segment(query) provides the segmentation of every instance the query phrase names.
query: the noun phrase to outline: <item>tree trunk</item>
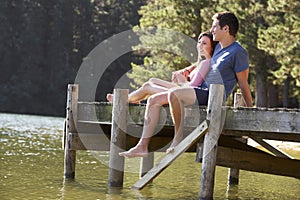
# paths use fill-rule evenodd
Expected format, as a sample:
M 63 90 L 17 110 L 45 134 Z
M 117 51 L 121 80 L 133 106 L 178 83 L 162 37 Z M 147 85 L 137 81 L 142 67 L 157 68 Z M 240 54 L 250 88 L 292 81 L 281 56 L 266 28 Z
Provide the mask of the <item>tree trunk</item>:
M 260 66 L 255 66 L 256 78 L 256 88 L 255 101 L 255 105 L 258 107 L 267 107 L 267 87 L 266 78 Z
M 278 97 L 279 95 L 278 86 L 271 83 L 269 83 L 268 86 L 268 107 L 272 108 L 280 106 L 279 105 L 279 101 Z
M 283 107 L 289 107 L 289 94 L 290 82 L 290 78 L 289 75 L 285 81 L 284 80 L 283 95 Z

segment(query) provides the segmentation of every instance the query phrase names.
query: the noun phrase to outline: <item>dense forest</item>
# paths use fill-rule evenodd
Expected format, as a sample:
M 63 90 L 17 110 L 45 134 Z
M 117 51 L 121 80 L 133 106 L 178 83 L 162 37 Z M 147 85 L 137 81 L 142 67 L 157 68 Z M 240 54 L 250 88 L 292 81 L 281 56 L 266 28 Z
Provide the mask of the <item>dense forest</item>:
M 0 21 L 1 25 L 0 46 L 0 57 L 1 77 L 0 92 L 1 96 L 0 103 L 0 111 L 4 112 L 25 113 L 47 115 L 61 116 L 65 115 L 66 97 L 67 85 L 74 82 L 78 70 L 84 57 L 99 43 L 117 33 L 130 29 L 139 23 L 140 16 L 137 11 L 144 2 L 143 0 L 121 1 L 123 0 L 100 0 L 96 1 L 84 0 L 53 0 L 49 1 L 41 0 L 1 0 L 0 5 Z M 123 56 L 111 64 L 103 78 L 101 84 L 106 90 L 98 93 L 96 98 L 104 99 L 105 93 L 111 91 L 116 80 L 130 68 L 130 63 L 134 59 L 134 55 L 129 54 Z
M 0 46 L 0 82 L 0 112 L 24 113 L 57 116 L 65 116 L 67 84 L 74 83 L 79 69 L 90 53 L 97 46 L 115 35 L 132 29 L 139 38 L 140 42 L 132 45 L 132 51 L 118 57 L 106 68 L 99 81 L 95 97 L 96 101 L 105 101 L 106 92 L 111 92 L 120 78 L 126 76 L 130 78 L 132 88 L 136 87 L 151 77 L 170 78 L 170 72 L 183 66 L 188 65 L 191 61 L 179 56 L 178 49 L 189 49 L 192 55 L 195 50 L 195 46 L 187 47 L 184 40 L 174 40 L 174 32 L 183 34 L 195 40 L 199 33 L 210 28 L 212 15 L 217 11 L 229 10 L 235 13 L 240 20 L 240 29 L 237 39 L 248 51 L 250 57 L 251 71 L 249 80 L 256 107 L 299 107 L 300 97 L 300 12 L 300 3 L 292 0 L 283 1 L 277 0 L 130 0 L 56 0 L 52 1 L 36 0 L 0 0 L 0 21 L 1 25 Z M 97 65 L 101 65 L 103 61 L 99 60 Z M 145 45 L 152 48 L 143 48 Z

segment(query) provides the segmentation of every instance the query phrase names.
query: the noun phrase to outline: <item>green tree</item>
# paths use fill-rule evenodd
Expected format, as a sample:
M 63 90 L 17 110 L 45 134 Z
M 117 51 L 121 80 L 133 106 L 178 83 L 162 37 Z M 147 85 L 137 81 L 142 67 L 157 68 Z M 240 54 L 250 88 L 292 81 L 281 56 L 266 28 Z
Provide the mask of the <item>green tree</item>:
M 285 1 L 273 0 L 269 0 L 267 9 L 264 15 L 268 24 L 268 28 L 260 28 L 259 34 L 258 47 L 274 56 L 280 65 L 280 69 L 270 72 L 274 75 L 271 79 L 275 85 L 283 85 L 283 89 L 282 93 L 283 99 L 283 106 L 289 107 L 289 101 L 290 97 L 298 97 L 298 103 L 300 100 L 300 93 L 299 89 L 300 85 L 300 43 L 299 39 L 300 35 L 300 16 L 299 12 L 300 6 L 299 2 L 290 0 Z
M 185 40 L 178 40 L 178 34 L 183 34 L 195 39 L 195 41 L 201 30 L 201 24 L 203 20 L 200 17 L 200 11 L 204 6 L 206 1 L 194 0 L 154 0 L 149 2 L 139 10 L 141 17 L 139 26 L 134 28 L 140 37 L 141 45 L 135 47 L 134 49 L 145 56 L 143 64 L 132 64 L 132 72 L 128 73 L 128 77 L 133 80 L 132 86 L 137 87 L 152 77 L 158 77 L 166 80 L 170 80 L 172 71 L 182 68 L 190 64 L 188 60 L 178 55 L 184 51 L 190 52 L 190 59 L 196 61 L 196 50 L 194 46 L 186 46 Z M 149 47 L 146 49 L 142 47 Z
M 299 3 L 290 3 L 278 4 L 277 1 L 265 0 L 225 0 L 203 1 L 176 1 L 164 0 L 162 1 L 149 1 L 147 5 L 143 6 L 139 12 L 142 16 L 140 22 L 140 26 L 136 28 L 137 32 L 142 29 L 150 30 L 149 34 L 140 34 L 141 42 L 141 46 L 137 46 L 135 49 L 146 55 L 142 64 L 132 64 L 132 72 L 127 74 L 134 82 L 131 84 L 135 87 L 139 86 L 151 77 L 158 77 L 170 80 L 171 71 L 178 69 L 183 66 L 188 65 L 188 62 L 181 57 L 166 51 L 173 48 L 173 52 L 181 48 L 192 48 L 181 46 L 179 41 L 175 46 L 171 35 L 162 31 L 157 31 L 161 28 L 171 29 L 188 35 L 194 38 L 198 35 L 200 31 L 207 30 L 211 28 L 211 18 L 214 13 L 227 10 L 234 12 L 240 20 L 240 28 L 237 40 L 246 48 L 249 53 L 251 71 L 250 72 L 250 79 L 251 89 L 255 98 L 255 105 L 259 107 L 276 107 L 280 106 L 280 96 L 282 96 L 279 82 L 276 81 L 280 75 L 287 82 L 298 84 L 299 80 L 299 68 L 298 59 L 292 58 L 286 55 L 292 55 L 295 57 L 299 57 L 299 41 L 295 41 L 300 37 L 297 34 L 299 21 L 297 11 Z M 284 41 L 288 40 L 293 36 L 293 43 L 290 47 L 294 51 L 287 51 L 280 57 L 285 58 L 290 62 L 284 61 L 285 65 L 278 59 L 278 55 L 274 53 L 267 48 L 263 48 L 258 45 L 261 38 L 265 38 L 264 45 L 270 44 L 275 45 L 273 39 L 267 37 L 270 33 L 263 35 L 261 30 L 271 30 L 267 28 L 278 23 L 278 19 L 285 18 L 283 22 L 288 21 L 290 31 L 285 31 L 289 36 Z M 279 10 L 266 12 L 273 3 L 280 7 L 288 8 L 284 4 L 289 4 L 289 8 L 294 7 L 294 14 L 280 14 Z M 285 48 L 283 43 L 290 44 L 285 42 L 277 43 L 276 51 L 280 52 Z M 287 88 L 282 91 L 292 91 L 294 96 L 298 94 L 299 90 L 292 85 L 292 90 Z M 141 50 L 143 45 L 151 48 Z M 273 19 L 272 23 L 268 22 Z M 281 11 L 286 12 L 287 10 Z
M 257 48 L 258 32 L 259 28 L 267 25 L 265 21 L 264 16 L 260 13 L 263 13 L 267 6 L 267 0 L 237 0 L 219 0 L 210 3 L 212 4 L 201 11 L 201 16 L 206 16 L 206 13 L 214 13 L 224 11 L 226 10 L 234 12 L 237 16 L 239 20 L 240 24 L 239 32 L 237 36 L 237 40 L 246 48 L 249 54 L 249 60 L 251 69 L 250 72 L 250 85 L 253 92 L 253 97 L 255 97 L 255 105 L 259 107 L 273 107 L 278 106 L 277 95 L 274 95 L 278 89 L 269 82 L 267 77 L 270 76 L 269 70 L 273 69 L 277 67 L 278 69 L 275 59 L 266 52 L 262 50 Z M 211 18 L 204 18 L 207 20 L 207 24 L 211 23 Z
M 55 115 L 65 115 L 66 91 L 66 87 L 68 83 L 74 82 L 77 71 L 81 64 L 84 57 L 100 42 L 114 34 L 131 28 L 138 23 L 139 17 L 137 11 L 145 0 L 132 0 L 128 1 L 114 0 L 89 0 L 85 1 L 77 0 L 72 1 L 58 0 L 54 1 L 32 0 L 2 0 L 0 3 L 0 21 L 1 25 L 0 46 L 0 66 L 1 70 L 0 79 L 0 93 L 2 98 L 0 100 L 0 112 L 10 112 Z M 106 74 L 105 84 L 112 87 L 115 73 L 120 75 L 130 69 L 131 56 L 123 58 L 117 63 L 111 64 L 115 68 L 123 68 L 116 73 L 114 72 Z M 108 91 L 103 89 L 100 93 L 103 97 Z M 105 88 L 104 83 L 101 87 Z

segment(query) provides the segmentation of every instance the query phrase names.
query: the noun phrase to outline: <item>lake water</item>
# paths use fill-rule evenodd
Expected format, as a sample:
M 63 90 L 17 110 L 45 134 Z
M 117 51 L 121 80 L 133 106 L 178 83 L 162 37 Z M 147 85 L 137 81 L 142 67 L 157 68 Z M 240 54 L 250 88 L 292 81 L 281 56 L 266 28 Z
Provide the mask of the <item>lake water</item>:
M 194 162 L 195 158 L 195 153 L 187 153 L 183 155 L 157 177 L 153 182 L 140 191 L 131 190 L 130 188 L 138 179 L 139 174 L 134 172 L 139 168 L 139 159 L 126 160 L 126 171 L 124 177 L 124 185 L 123 189 L 109 189 L 107 185 L 108 175 L 108 152 L 98 152 L 97 154 L 87 151 L 78 151 L 77 155 L 76 170 L 76 178 L 72 181 L 64 181 L 63 174 L 63 161 L 64 153 L 61 146 L 63 123 L 63 118 L 47 117 L 26 115 L 6 114 L 0 114 L 0 199 L 20 199 L 24 200 L 28 199 L 55 199 L 72 200 L 78 199 L 122 200 L 129 200 L 136 199 L 143 200 L 150 199 L 173 200 L 178 199 L 182 200 L 197 199 L 199 189 L 201 168 L 201 164 Z M 216 172 L 216 177 L 214 199 L 239 199 L 272 200 L 276 199 L 281 200 L 300 200 L 300 179 L 256 173 L 244 171 L 240 171 L 240 184 L 232 188 L 227 193 L 227 168 L 217 167 Z M 296 158 L 300 158 L 300 150 L 295 151 L 289 150 L 288 153 Z M 155 156 L 159 159 L 164 155 L 156 153 Z

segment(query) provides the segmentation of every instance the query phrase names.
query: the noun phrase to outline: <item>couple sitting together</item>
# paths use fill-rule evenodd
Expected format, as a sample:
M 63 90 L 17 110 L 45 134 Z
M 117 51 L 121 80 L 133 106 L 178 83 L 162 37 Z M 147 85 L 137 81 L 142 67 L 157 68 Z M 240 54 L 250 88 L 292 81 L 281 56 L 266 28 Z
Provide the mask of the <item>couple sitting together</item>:
M 173 72 L 172 77 L 172 82 L 165 81 L 157 78 L 152 78 L 144 84 L 138 89 L 129 94 L 128 99 L 128 103 L 138 103 L 143 100 L 147 99 L 142 135 L 137 145 L 127 151 L 119 153 L 120 156 L 129 157 L 146 157 L 149 153 L 148 148 L 151 138 L 154 132 L 159 119 L 160 109 L 163 105 L 169 104 L 171 116 L 174 123 L 174 127 L 175 131 L 173 141 L 165 153 L 171 153 L 176 145 L 182 141 L 183 136 L 184 107 L 195 104 L 202 105 L 207 105 L 210 84 L 224 84 L 226 99 L 230 95 L 238 82 L 247 106 L 252 107 L 252 99 L 248 83 L 249 66 L 248 59 L 248 52 L 235 40 L 239 25 L 238 20 L 234 14 L 228 11 L 214 14 L 212 26 L 210 32 L 201 33 L 198 38 L 197 46 L 198 58 L 197 62 L 179 71 Z M 113 94 L 107 94 L 107 100 L 111 103 L 113 99 Z M 190 81 L 187 81 L 189 76 Z

